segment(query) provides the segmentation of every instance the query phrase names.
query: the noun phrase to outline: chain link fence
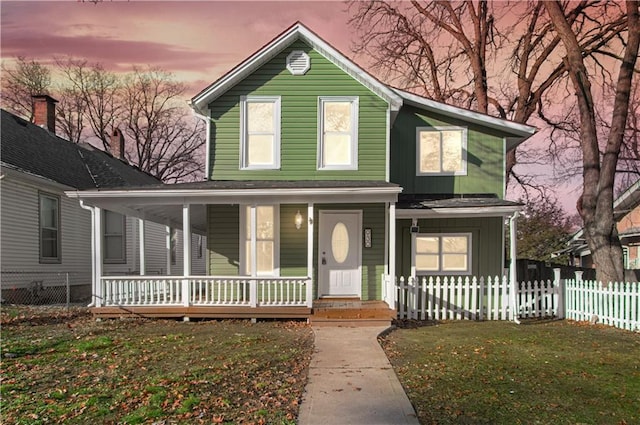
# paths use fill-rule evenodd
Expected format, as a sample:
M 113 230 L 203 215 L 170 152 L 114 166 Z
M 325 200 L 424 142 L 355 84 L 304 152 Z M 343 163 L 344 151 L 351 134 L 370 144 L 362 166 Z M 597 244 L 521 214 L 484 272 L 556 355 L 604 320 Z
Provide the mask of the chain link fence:
M 73 304 L 78 304 L 89 301 L 91 297 L 91 285 L 87 283 L 78 284 L 78 275 L 71 272 L 38 272 L 16 271 L 1 271 L 0 276 L 0 301 L 4 304 L 31 305 L 56 305 L 68 307 Z

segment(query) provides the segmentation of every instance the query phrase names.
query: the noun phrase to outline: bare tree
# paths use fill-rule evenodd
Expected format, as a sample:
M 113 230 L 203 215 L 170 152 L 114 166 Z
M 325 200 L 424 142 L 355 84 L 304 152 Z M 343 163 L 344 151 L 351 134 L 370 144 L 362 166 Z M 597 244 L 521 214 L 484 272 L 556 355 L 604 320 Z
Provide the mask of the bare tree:
M 57 91 L 57 97 L 58 103 L 56 106 L 56 126 L 60 135 L 75 143 L 80 143 L 83 139 L 83 132 L 85 125 L 85 115 L 86 105 L 81 94 L 73 87 L 60 87 Z
M 383 77 L 399 83 L 410 90 L 419 91 L 435 100 L 454 104 L 522 123 L 527 123 L 536 110 L 542 106 L 543 95 L 566 74 L 566 65 L 559 48 L 560 38 L 554 31 L 541 2 L 531 1 L 527 3 L 476 1 L 413 1 L 409 2 L 372 0 L 367 2 L 350 1 L 350 7 L 356 10 L 351 22 L 359 30 L 360 42 L 353 50 L 373 58 L 374 70 L 383 71 Z M 626 24 L 624 19 L 606 19 L 601 26 L 590 25 L 590 14 L 598 14 L 603 7 L 598 1 L 583 1 L 572 4 L 566 11 L 567 21 L 581 29 L 576 33 L 584 55 L 591 55 L 623 30 Z M 514 173 L 516 150 L 507 153 L 506 173 L 522 185 L 535 187 L 535 183 Z M 504 61 L 502 53 L 506 49 L 513 51 L 508 62 Z
M 29 60 L 22 56 L 17 56 L 14 67 L 9 66 L 3 60 L 2 67 L 2 106 L 8 110 L 25 117 L 32 121 L 33 119 L 33 96 L 45 94 L 50 94 L 51 88 L 51 72 L 46 66 L 34 60 Z
M 578 202 L 578 211 L 583 219 L 585 236 L 596 265 L 597 279 L 604 282 L 620 281 L 624 278 L 622 252 L 613 214 L 614 186 L 617 166 L 625 133 L 634 71 L 640 44 L 640 20 L 637 2 L 631 0 L 626 2 L 626 14 L 628 29 L 617 77 L 609 130 L 606 141 L 604 152 L 600 152 L 599 146 L 597 122 L 590 76 L 585 65 L 583 48 L 576 37 L 576 30 L 568 20 L 565 8 L 558 1 L 549 1 L 544 4 L 555 30 L 558 34 L 566 51 L 565 61 L 577 102 L 580 121 L 580 136 L 582 151 L 583 191 Z
M 74 99 L 71 103 L 82 108 L 83 121 L 87 122 L 94 136 L 100 140 L 105 150 L 109 150 L 110 146 L 109 134 L 115 125 L 122 106 L 118 98 L 120 89 L 120 80 L 113 72 L 106 70 L 101 63 L 89 64 L 85 59 L 65 58 L 58 58 L 55 62 L 66 78 L 65 83 L 69 89 L 67 93 L 73 95 Z
M 162 70 L 150 68 L 145 70 L 137 69 L 127 77 L 123 85 L 123 123 L 125 136 L 135 142 L 134 147 L 127 150 L 127 155 L 133 164 L 166 182 L 194 180 L 200 177 L 201 149 L 205 143 L 203 126 L 190 115 L 186 109 L 183 98 L 186 89 L 185 85 L 174 81 L 172 74 Z

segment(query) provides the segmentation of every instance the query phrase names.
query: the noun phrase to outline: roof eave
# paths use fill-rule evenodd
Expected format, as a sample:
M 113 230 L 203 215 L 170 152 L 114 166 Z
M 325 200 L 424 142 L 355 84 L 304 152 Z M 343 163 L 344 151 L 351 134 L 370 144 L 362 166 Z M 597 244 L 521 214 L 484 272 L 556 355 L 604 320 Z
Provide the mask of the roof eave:
M 510 150 L 526 140 L 537 132 L 536 128 L 528 125 L 517 123 L 507 120 L 468 110 L 436 101 L 398 89 L 393 90 L 400 95 L 406 104 L 441 114 L 452 118 L 461 119 L 491 128 L 512 134 L 512 136 L 506 138 L 507 142 L 507 150 Z
M 458 218 L 469 217 L 506 217 L 522 210 L 525 207 L 521 205 L 509 205 L 511 206 L 461 207 L 425 208 L 412 208 L 396 209 L 396 218 L 449 218 L 454 217 Z

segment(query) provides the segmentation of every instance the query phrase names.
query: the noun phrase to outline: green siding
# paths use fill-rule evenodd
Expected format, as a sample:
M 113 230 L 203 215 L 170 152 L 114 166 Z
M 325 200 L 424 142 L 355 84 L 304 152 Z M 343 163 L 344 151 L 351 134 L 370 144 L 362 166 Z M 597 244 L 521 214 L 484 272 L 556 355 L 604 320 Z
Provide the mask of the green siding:
M 475 125 L 467 125 L 463 122 L 423 111 L 415 107 L 403 106 L 395 121 L 391 133 L 391 181 L 400 184 L 403 188 L 403 194 L 415 194 L 419 193 L 438 194 L 494 194 L 502 199 L 504 182 L 503 134 Z M 461 126 L 468 128 L 467 153 L 467 176 L 416 176 L 416 127 Z
M 213 275 L 234 276 L 239 274 L 239 207 L 236 205 L 208 205 L 208 230 L 207 241 L 209 257 L 209 273 Z
M 381 299 L 380 277 L 384 272 L 385 256 L 385 204 L 317 204 L 314 209 L 314 223 L 318 223 L 320 210 L 361 210 L 363 214 L 363 228 L 372 228 L 372 248 L 365 248 L 362 240 L 362 300 L 376 300 Z M 208 241 L 209 263 L 209 273 L 213 275 L 239 275 L 239 206 L 208 205 L 209 224 Z M 295 229 L 294 218 L 297 210 L 306 218 L 306 205 L 288 204 L 280 206 L 280 276 L 307 276 L 307 229 L 306 220 L 300 229 Z M 318 224 L 314 228 L 314 255 L 313 264 L 314 296 L 317 296 Z
M 488 218 L 459 218 L 437 219 L 418 219 L 420 233 L 472 233 L 472 276 L 501 276 L 503 272 L 502 260 L 504 256 L 502 241 L 503 227 L 503 220 L 499 217 L 492 217 Z M 400 276 L 409 276 L 411 267 L 411 236 L 410 232 L 411 220 L 398 220 L 397 228 L 396 253 L 396 273 Z
M 211 180 L 249 180 L 253 179 L 296 180 L 385 180 L 386 171 L 386 119 L 387 103 L 304 43 L 298 40 L 210 105 L 212 119 Z M 281 96 L 281 170 L 240 170 L 240 99 L 241 95 L 258 95 Z M 359 96 L 358 157 L 358 170 L 335 170 L 317 171 L 318 117 L 318 96 Z M 292 76 L 286 68 L 285 59 L 292 50 L 305 50 L 311 58 L 311 68 L 304 76 Z
M 280 206 L 280 276 L 307 276 L 307 227 L 304 221 L 301 229 L 296 229 L 294 223 L 296 212 L 299 210 L 304 218 L 307 214 L 307 204 L 296 205 L 289 204 Z

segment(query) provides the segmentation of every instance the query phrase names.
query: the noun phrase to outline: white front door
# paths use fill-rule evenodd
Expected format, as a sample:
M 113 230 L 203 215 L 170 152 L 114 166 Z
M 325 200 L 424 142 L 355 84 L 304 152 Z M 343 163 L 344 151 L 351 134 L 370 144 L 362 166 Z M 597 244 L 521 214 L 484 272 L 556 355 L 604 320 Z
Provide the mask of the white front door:
M 318 259 L 319 297 L 360 297 L 362 284 L 361 269 L 362 211 L 320 211 L 319 216 Z

